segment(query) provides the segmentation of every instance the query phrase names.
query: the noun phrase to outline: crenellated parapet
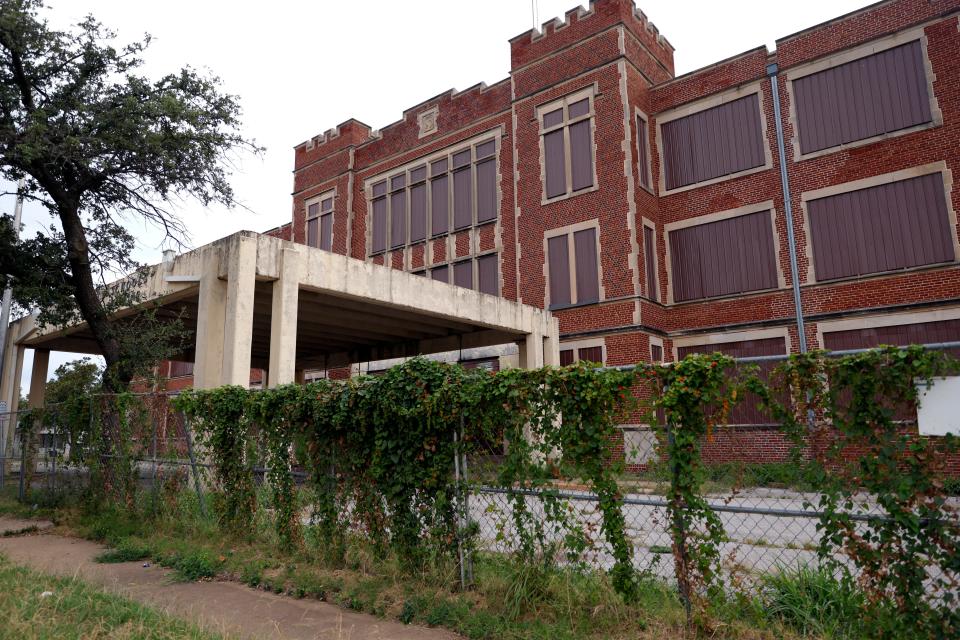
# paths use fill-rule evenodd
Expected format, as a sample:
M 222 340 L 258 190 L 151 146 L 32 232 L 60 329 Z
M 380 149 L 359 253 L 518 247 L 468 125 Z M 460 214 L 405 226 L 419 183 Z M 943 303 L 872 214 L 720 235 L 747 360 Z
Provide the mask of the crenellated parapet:
M 673 47 L 644 13 L 637 8 L 633 0 L 592 0 L 587 11 L 581 5 L 566 12 L 563 21 L 555 18 L 543 23 L 539 30 L 531 29 L 511 39 L 511 68 L 515 70 L 543 58 L 560 49 L 605 31 L 618 24 L 623 24 L 669 72 L 673 74 Z
M 352 118 L 328 130 L 301 143 L 295 147 L 295 168 L 299 168 L 350 147 L 355 147 L 377 136 L 369 125 Z

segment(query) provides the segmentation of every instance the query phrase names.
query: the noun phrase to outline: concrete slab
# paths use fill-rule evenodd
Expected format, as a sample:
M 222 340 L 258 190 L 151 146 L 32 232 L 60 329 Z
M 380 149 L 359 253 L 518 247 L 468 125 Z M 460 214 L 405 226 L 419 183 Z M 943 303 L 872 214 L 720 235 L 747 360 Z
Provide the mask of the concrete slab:
M 44 520 L 23 519 L 0 515 L 0 536 L 6 537 L 25 533 L 48 530 L 54 526 L 52 522 Z

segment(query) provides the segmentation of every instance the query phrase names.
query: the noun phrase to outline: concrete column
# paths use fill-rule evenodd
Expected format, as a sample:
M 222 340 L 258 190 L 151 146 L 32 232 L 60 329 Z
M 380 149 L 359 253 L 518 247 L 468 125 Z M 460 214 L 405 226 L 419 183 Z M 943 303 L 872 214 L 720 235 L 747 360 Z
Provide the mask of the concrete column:
M 14 403 L 13 400 L 14 396 L 19 397 L 19 381 L 16 377 L 16 371 L 18 359 L 22 365 L 22 359 L 23 349 L 12 342 L 17 338 L 15 329 L 16 325 L 11 325 L 7 334 L 9 342 L 5 351 L 2 366 L 2 383 L 0 383 L 0 401 L 6 403 L 7 411 L 12 411 Z
M 296 248 L 284 248 L 282 252 L 280 278 L 273 283 L 268 386 L 272 387 L 297 381 L 296 358 L 298 303 L 299 284 L 301 279 L 303 255 Z
M 550 327 L 544 339 L 544 364 L 548 366 L 560 366 L 559 345 L 559 321 L 552 317 L 549 321 Z
M 527 334 L 524 341 L 521 345 L 520 354 L 520 367 L 528 369 L 535 369 L 544 366 L 544 338 L 541 330 L 537 330 L 533 333 Z
M 249 386 L 252 343 L 252 330 L 254 311 L 254 296 L 256 279 L 257 237 L 238 235 L 228 251 L 227 260 L 227 288 L 223 345 L 223 359 L 221 384 L 230 385 Z
M 35 349 L 31 377 L 29 397 L 29 405 L 31 409 L 44 407 L 45 392 L 49 362 L 49 350 L 43 349 Z
M 203 259 L 199 291 L 195 352 L 194 387 L 200 389 L 215 388 L 221 384 L 224 337 L 225 311 L 227 286 L 225 282 L 219 279 L 219 250 L 212 248 L 206 251 Z

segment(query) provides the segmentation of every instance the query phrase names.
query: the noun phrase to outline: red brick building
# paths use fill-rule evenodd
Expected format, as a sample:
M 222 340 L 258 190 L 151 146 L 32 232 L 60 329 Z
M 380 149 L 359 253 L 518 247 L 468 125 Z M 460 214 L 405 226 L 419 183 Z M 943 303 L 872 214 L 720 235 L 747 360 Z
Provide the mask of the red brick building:
M 378 130 L 352 119 L 295 147 L 292 221 L 270 234 L 550 309 L 560 320 L 563 362 L 589 358 L 613 365 L 674 358 L 706 348 L 743 356 L 786 353 L 806 347 L 855 348 L 882 343 L 960 341 L 960 191 L 952 177 L 960 167 L 960 0 L 886 0 L 778 40 L 774 53 L 763 46 L 678 77 L 674 73 L 672 46 L 631 0 L 594 0 L 587 11 L 580 8 L 510 40 L 511 75 L 496 84 L 443 93 L 405 110 L 401 119 Z M 804 336 L 798 332 L 797 307 L 803 316 Z

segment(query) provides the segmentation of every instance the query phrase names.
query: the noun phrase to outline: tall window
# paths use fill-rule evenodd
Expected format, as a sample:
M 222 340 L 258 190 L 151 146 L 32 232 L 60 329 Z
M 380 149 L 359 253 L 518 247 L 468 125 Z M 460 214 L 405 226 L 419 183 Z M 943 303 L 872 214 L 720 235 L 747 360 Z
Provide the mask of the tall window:
M 801 152 L 809 153 L 930 122 L 932 117 L 922 43 L 918 40 L 792 80 Z
M 446 151 L 388 177 L 374 182 L 371 187 L 371 255 L 390 249 L 395 249 L 449 233 L 451 229 L 458 230 L 495 220 L 498 214 L 496 140 L 488 139 L 475 144 Z
M 551 308 L 565 305 L 590 303 L 599 301 L 599 269 L 596 228 L 590 228 L 549 237 L 547 241 L 550 304 Z
M 644 225 L 644 256 L 646 279 L 647 297 L 654 302 L 659 301 L 659 294 L 657 282 L 656 263 L 656 251 L 655 236 L 653 228 Z
M 646 119 L 638 115 L 636 119 L 637 123 L 638 155 L 638 171 L 641 185 L 648 190 L 652 190 L 651 179 L 651 174 L 649 150 L 648 128 Z
M 769 211 L 763 211 L 669 231 L 670 260 L 674 301 L 678 302 L 776 288 L 778 280 L 771 215 Z
M 333 205 L 334 197 L 332 192 L 321 196 L 307 205 L 307 242 L 308 246 L 320 248 L 328 251 L 332 250 Z
M 544 190 L 547 199 L 564 196 L 592 187 L 594 182 L 592 131 L 593 96 L 591 91 L 577 93 L 540 108 L 541 135 L 543 152 Z

